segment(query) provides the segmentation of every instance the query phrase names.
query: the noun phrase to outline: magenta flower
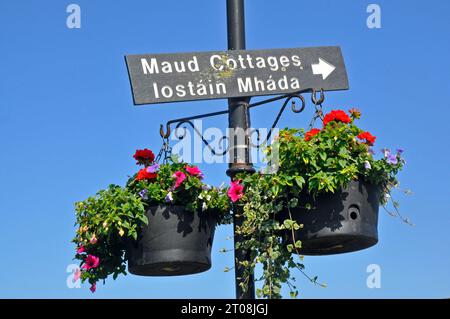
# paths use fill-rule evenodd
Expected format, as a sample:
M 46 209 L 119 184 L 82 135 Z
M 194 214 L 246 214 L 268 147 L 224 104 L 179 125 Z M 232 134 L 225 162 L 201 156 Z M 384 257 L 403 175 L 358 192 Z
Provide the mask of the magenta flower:
M 180 171 L 178 171 L 174 173 L 173 176 L 174 177 L 176 178 L 175 187 L 176 188 L 178 188 L 183 182 L 186 179 L 186 175 L 182 172 Z
M 241 182 L 241 180 L 236 180 L 238 181 L 231 182 L 231 186 L 229 189 L 227 194 L 233 203 L 237 202 L 244 194 L 243 192 L 244 186 L 240 184 Z
M 82 244 L 79 248 L 78 246 L 77 253 L 77 254 L 81 254 L 81 253 L 85 252 L 85 248 Z
M 95 268 L 99 266 L 99 258 L 93 255 L 88 255 L 85 261 L 85 263 L 82 267 L 83 269 L 88 270 Z
M 90 288 L 90 291 L 93 293 L 95 293 L 96 289 L 96 283 L 93 283 Z
M 186 166 L 186 168 L 185 168 L 188 173 L 192 176 L 196 176 L 200 178 L 204 177 L 203 176 L 203 174 L 200 169 L 196 166 L 192 167 Z

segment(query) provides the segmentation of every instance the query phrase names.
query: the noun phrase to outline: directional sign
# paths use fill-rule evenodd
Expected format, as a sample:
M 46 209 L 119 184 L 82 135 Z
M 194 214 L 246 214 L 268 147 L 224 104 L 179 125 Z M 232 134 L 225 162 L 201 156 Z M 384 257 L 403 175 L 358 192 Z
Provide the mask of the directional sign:
M 130 78 L 135 105 L 171 102 L 265 95 L 286 94 L 310 89 L 337 90 L 348 90 L 348 80 L 345 66 L 340 47 L 316 47 L 314 48 L 275 49 L 269 50 L 245 50 L 187 53 L 165 54 L 127 55 L 126 61 Z

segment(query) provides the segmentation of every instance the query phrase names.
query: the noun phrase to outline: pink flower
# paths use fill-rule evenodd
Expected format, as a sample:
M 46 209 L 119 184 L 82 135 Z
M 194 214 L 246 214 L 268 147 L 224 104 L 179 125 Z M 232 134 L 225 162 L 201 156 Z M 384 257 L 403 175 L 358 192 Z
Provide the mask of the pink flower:
M 233 203 L 237 202 L 244 194 L 243 192 L 244 186 L 240 184 L 241 182 L 241 180 L 236 180 L 238 181 L 231 182 L 231 186 L 227 193 L 229 198 L 230 198 Z
M 198 176 L 196 177 L 202 178 L 203 176 L 203 174 L 200 169 L 196 166 L 192 167 L 186 166 L 185 168 L 188 173 L 193 176 Z
M 85 264 L 81 267 L 84 269 L 89 270 L 98 267 L 99 263 L 99 258 L 93 255 L 88 255 L 85 261 Z
M 82 244 L 79 248 L 78 246 L 77 253 L 77 254 L 81 254 L 81 253 L 85 252 L 85 248 Z
M 176 178 L 175 187 L 176 188 L 178 188 L 183 182 L 186 179 L 186 175 L 182 172 L 180 171 L 178 171 L 174 173 L 173 176 L 174 177 Z
M 72 281 L 73 283 L 77 282 L 80 278 L 81 276 L 81 272 L 79 268 L 77 268 L 74 273 L 74 275 Z
M 90 242 L 92 244 L 96 244 L 98 240 L 97 239 L 95 235 L 95 234 L 91 237 Z
M 96 283 L 93 283 L 90 288 L 90 291 L 93 293 L 95 293 L 96 289 Z

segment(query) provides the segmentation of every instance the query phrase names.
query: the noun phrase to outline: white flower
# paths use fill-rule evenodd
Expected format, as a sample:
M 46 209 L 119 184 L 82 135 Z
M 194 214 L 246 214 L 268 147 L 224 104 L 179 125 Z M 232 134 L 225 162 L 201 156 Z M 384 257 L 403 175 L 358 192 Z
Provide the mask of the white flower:
M 210 201 L 211 200 L 211 196 L 209 195 L 207 195 L 206 198 L 207 201 Z
M 208 208 L 205 202 L 203 202 L 202 207 L 202 211 L 208 210 L 206 209 Z
M 199 199 L 203 199 L 203 193 L 201 193 L 198 197 Z

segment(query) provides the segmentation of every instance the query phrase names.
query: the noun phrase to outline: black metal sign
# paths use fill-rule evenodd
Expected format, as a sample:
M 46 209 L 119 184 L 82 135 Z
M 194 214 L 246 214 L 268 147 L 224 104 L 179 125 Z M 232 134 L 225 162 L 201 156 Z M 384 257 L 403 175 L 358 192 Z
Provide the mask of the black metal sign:
M 135 105 L 171 102 L 253 96 L 284 94 L 311 89 L 328 91 L 333 90 L 348 90 L 348 80 L 345 65 L 341 51 L 339 47 L 315 47 L 311 48 L 277 49 L 267 50 L 245 50 L 166 54 L 128 55 L 126 61 L 131 82 L 133 97 Z

